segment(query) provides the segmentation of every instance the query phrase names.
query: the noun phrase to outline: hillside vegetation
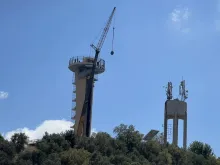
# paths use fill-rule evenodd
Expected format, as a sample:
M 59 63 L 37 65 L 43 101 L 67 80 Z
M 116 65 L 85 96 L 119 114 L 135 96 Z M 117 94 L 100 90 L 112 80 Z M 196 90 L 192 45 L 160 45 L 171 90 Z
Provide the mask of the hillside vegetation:
M 162 146 L 160 137 L 159 137 L 151 141 L 145 142 L 142 140 L 143 136 L 139 131 L 135 130 L 133 125 L 129 126 L 122 124 L 114 128 L 115 138 L 111 137 L 108 133 L 100 132 L 94 137 L 86 138 L 87 137 L 77 138 L 74 136 L 73 131 L 69 131 L 59 134 L 51 134 L 45 133 L 44 137 L 35 144 L 35 146 L 26 145 L 28 137 L 22 133 L 12 135 L 10 142 L 6 140 L 0 135 L 0 165 L 220 165 L 220 159 L 215 157 L 211 147 L 207 144 L 196 141 L 191 144 L 187 150 L 182 149 L 169 144 L 166 146 Z

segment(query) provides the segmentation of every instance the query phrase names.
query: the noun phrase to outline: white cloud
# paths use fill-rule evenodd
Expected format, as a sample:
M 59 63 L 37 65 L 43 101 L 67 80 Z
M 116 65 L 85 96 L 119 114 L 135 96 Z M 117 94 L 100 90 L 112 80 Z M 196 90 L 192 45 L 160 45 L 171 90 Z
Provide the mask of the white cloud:
M 177 7 L 170 13 L 169 17 L 170 23 L 171 21 L 171 26 L 177 30 L 182 32 L 185 33 L 189 33 L 190 31 L 190 27 L 188 27 L 188 22 L 191 15 L 191 13 L 187 7 Z
M 0 91 L 0 99 L 7 99 L 9 94 L 7 93 L 9 92 Z
M 50 134 L 55 133 L 59 133 L 64 132 L 68 130 L 70 130 L 70 128 L 73 124 L 72 122 L 64 120 L 47 120 L 45 121 L 34 129 L 33 130 L 26 127 L 24 128 L 19 128 L 15 130 L 13 130 L 2 135 L 6 138 L 4 139 L 10 140 L 11 136 L 15 133 L 25 133 L 29 138 L 29 140 L 32 140 L 41 139 L 45 133 L 46 132 L 48 132 Z M 91 132 L 97 133 L 96 129 L 93 128 Z
M 72 122 L 64 120 L 47 120 L 45 121 L 34 129 L 33 130 L 26 127 L 24 128 L 19 128 L 15 130 L 8 132 L 4 135 L 5 139 L 7 139 L 9 140 L 14 133 L 24 133 L 28 136 L 30 140 L 41 139 L 45 133 L 46 132 L 48 132 L 50 134 L 55 133 L 59 133 L 63 132 L 67 130 L 70 130 L 70 126 L 72 125 Z

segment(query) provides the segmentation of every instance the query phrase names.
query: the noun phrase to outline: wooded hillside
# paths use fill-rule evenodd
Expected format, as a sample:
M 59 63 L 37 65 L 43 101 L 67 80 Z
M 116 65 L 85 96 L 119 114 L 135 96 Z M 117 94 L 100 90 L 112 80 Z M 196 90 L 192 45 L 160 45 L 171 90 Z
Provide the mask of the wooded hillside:
M 51 134 L 45 133 L 44 137 L 33 146 L 27 144 L 28 137 L 24 133 L 14 134 L 9 142 L 2 137 L 0 135 L 0 165 L 220 165 L 220 159 L 216 158 L 210 146 L 204 143 L 196 141 L 191 144 L 187 150 L 182 149 L 169 144 L 167 146 L 163 146 L 160 142 L 160 137 L 151 141 L 145 142 L 142 140 L 143 134 L 136 130 L 133 125 L 129 126 L 122 124 L 114 129 L 115 138 L 111 137 L 108 133 L 100 132 L 94 137 L 86 138 L 87 137 L 78 138 L 74 137 L 73 131 L 69 131 L 59 134 Z

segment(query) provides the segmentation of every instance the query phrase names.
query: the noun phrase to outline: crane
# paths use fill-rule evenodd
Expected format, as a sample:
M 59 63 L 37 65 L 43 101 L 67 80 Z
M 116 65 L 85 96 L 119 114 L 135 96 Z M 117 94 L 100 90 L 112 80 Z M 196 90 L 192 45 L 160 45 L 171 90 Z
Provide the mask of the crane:
M 115 6 L 109 18 L 103 31 L 97 46 L 92 45 L 94 44 L 89 45 L 95 50 L 95 58 L 94 58 L 91 72 L 87 77 L 85 97 L 82 112 L 80 118 L 80 123 L 83 123 L 83 130 L 82 134 L 87 136 L 88 137 L 90 136 L 91 132 L 91 123 L 92 105 L 92 97 L 94 81 L 95 67 L 96 69 L 97 60 L 99 56 L 101 49 L 103 45 L 111 24 L 116 8 Z M 113 55 L 114 53 L 112 50 L 111 54 Z M 113 29 L 113 35 L 114 33 L 114 27 Z M 79 134 L 77 133 L 79 136 L 80 132 L 79 131 Z M 86 122 L 86 123 L 83 122 L 87 121 Z M 79 129 L 77 130 L 80 131 Z M 84 125 L 85 124 L 87 125 Z

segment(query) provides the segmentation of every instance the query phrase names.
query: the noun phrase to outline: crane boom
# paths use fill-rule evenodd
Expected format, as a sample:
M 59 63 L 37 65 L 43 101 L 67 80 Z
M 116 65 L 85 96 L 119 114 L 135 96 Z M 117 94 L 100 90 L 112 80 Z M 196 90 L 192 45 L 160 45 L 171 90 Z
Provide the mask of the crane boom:
M 81 115 L 80 120 L 79 122 L 85 123 L 83 122 L 86 121 L 86 125 L 84 126 L 85 130 L 83 128 L 83 134 L 89 137 L 91 133 L 91 124 L 92 106 L 92 98 L 94 82 L 94 77 L 97 60 L 100 52 L 103 45 L 111 24 L 116 8 L 115 6 L 109 18 L 105 27 L 98 43 L 95 47 L 92 43 L 91 47 L 95 49 L 95 57 L 93 61 L 93 64 L 91 74 L 87 77 L 86 88 L 85 98 Z M 78 131 L 80 131 L 79 129 Z M 85 119 L 86 117 L 86 120 Z
M 96 50 L 99 50 L 100 51 L 104 43 L 106 37 L 109 30 L 110 24 L 111 26 L 112 19 L 114 15 L 116 8 L 115 6 L 108 20 L 108 22 L 107 22 L 105 27 L 103 31 L 100 39 L 96 47 L 92 44 L 91 46 Z

